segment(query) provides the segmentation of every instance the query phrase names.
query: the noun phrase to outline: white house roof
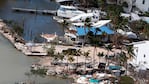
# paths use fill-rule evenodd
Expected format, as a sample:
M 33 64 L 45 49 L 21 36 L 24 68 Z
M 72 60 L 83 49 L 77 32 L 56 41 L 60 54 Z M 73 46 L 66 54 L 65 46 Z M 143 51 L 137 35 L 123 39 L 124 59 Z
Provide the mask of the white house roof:
M 69 20 L 73 22 L 73 21 L 83 18 L 84 17 L 88 18 L 86 17 L 90 17 L 94 15 L 93 13 L 83 13 L 85 14 L 81 14 L 71 18 Z
M 140 20 L 141 19 L 138 14 L 132 13 L 131 14 L 131 21 Z
M 74 1 L 72 0 L 56 0 L 56 2 L 61 2 L 70 1 Z
M 110 20 L 101 20 L 99 21 L 95 23 L 94 22 L 92 26 L 94 27 L 98 27 L 98 28 L 109 23 L 110 22 L 112 21 Z
M 80 23 L 72 23 L 72 25 L 77 26 L 84 26 L 84 25 L 83 21 L 82 23 L 78 22 Z
M 119 15 L 126 18 L 130 17 L 130 14 L 126 13 L 122 13 Z
M 149 44 L 149 41 L 140 41 L 138 42 L 134 42 L 130 44 L 135 45 L 145 44 Z M 148 46 L 149 48 L 149 45 L 147 45 Z
M 91 27 L 92 26 L 96 28 L 98 28 L 107 24 L 111 22 L 111 20 L 101 20 L 95 23 L 92 23 Z M 83 21 L 82 23 L 72 23 L 73 25 L 78 26 L 84 26 L 84 25 Z
M 60 8 L 72 9 L 78 9 L 76 7 L 72 6 L 70 6 L 60 5 Z

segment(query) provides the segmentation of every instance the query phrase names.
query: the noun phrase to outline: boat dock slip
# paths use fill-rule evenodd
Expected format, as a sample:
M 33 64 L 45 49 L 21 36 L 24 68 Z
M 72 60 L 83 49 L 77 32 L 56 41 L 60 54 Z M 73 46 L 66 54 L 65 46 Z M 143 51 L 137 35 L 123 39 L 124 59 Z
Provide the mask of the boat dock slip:
M 39 14 L 45 14 L 56 15 L 56 10 L 43 10 L 33 9 L 21 8 L 12 8 L 13 11 L 22 12 L 34 13 Z

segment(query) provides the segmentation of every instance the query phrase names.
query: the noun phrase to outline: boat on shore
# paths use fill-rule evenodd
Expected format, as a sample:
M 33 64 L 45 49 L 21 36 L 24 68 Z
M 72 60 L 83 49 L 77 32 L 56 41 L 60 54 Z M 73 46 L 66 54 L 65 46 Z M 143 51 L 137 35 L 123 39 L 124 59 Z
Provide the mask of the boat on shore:
M 80 14 L 85 14 L 85 12 L 78 9 L 76 8 L 78 7 L 70 6 L 61 5 L 59 9 L 57 11 L 57 16 L 59 17 L 66 18 L 70 18 L 76 16 Z

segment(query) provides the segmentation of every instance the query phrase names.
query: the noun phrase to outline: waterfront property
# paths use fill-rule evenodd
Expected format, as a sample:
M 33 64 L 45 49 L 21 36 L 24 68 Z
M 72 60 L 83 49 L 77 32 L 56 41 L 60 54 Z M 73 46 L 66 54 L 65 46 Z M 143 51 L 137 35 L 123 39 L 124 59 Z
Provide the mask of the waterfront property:
M 85 21 L 86 18 L 90 18 L 91 20 L 91 22 L 95 22 L 99 21 L 100 17 L 100 14 L 98 10 L 93 11 L 92 13 L 88 13 L 80 14 L 76 16 L 69 19 L 69 21 L 74 22 L 80 22 Z
M 106 35 L 110 35 L 114 34 L 114 31 L 111 29 L 110 28 L 109 22 L 112 20 L 99 20 L 101 21 L 93 22 L 92 23 L 90 27 L 91 28 L 85 27 L 84 23 L 85 25 L 85 23 L 78 22 L 76 23 L 72 23 L 73 27 L 72 25 L 66 32 L 65 35 L 70 37 L 71 38 L 77 39 L 75 38 L 79 37 L 77 38 L 82 37 L 83 37 L 87 35 L 89 33 L 93 33 L 94 36 L 96 34 L 98 36 L 103 34 L 104 33 L 108 34 Z
M 135 6 L 141 10 L 139 11 L 145 12 L 149 11 L 149 0 L 136 0 L 135 2 Z
M 88 29 L 83 27 L 76 27 L 77 31 L 77 35 L 80 36 L 85 36 L 89 31 L 89 29 L 92 33 L 93 31 L 93 34 L 100 35 L 102 35 L 103 31 L 104 32 L 109 35 L 112 34 L 114 34 L 114 31 L 112 30 L 107 26 L 102 26 L 99 28 L 96 28 L 92 27 Z M 101 31 L 97 31 L 97 29 L 98 29 Z
M 145 70 L 149 69 L 149 52 L 148 54 L 149 46 L 149 41 L 139 41 L 141 42 L 136 42 L 132 43 L 134 50 L 135 56 L 133 60 L 129 62 L 133 65 L 136 66 L 142 66 L 144 70 L 145 68 Z

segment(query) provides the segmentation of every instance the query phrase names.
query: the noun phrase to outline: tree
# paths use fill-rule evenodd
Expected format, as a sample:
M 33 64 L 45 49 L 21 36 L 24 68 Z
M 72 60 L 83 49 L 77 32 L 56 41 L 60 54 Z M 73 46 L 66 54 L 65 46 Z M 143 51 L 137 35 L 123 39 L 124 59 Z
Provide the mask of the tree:
M 126 46 L 128 57 L 130 59 L 134 58 L 135 55 L 134 50 L 132 45 L 127 45 L 129 46 Z
M 64 57 L 65 56 L 61 53 L 59 53 L 57 54 L 59 59 L 62 61 L 63 61 Z
M 100 43 L 98 42 L 101 41 L 101 39 L 99 40 L 99 37 L 97 37 L 97 33 L 101 31 L 99 28 L 96 28 L 95 34 L 93 38 L 95 39 L 94 42 L 94 47 L 93 60 L 93 64 L 95 64 L 95 53 L 98 51 L 96 49 L 98 44 Z
M 55 46 L 51 45 L 51 47 L 47 49 L 47 52 L 48 56 L 54 57 L 55 53 Z
M 62 23 L 63 32 L 65 32 L 65 30 L 69 25 L 70 23 L 66 20 L 64 18 L 64 21 Z
M 109 45 L 105 46 L 107 50 L 106 60 L 107 58 L 109 60 L 109 53 L 112 49 L 112 45 L 110 43 Z M 108 60 L 108 65 L 109 63 L 109 62 Z
M 82 55 L 82 52 L 80 48 L 78 51 L 77 49 L 77 54 L 80 55 Z M 78 55 L 77 57 L 77 68 L 78 66 Z
M 72 57 L 74 56 L 68 56 L 68 60 L 71 64 L 75 59 Z
M 90 32 L 91 24 L 91 18 L 87 18 L 83 21 L 84 23 L 84 28 L 85 34 L 84 41 L 84 45 L 86 41 L 88 36 L 87 33 L 88 32 Z
M 99 57 L 100 60 L 100 57 L 104 57 L 104 53 L 103 52 L 99 52 L 97 56 Z
M 103 8 L 103 11 L 106 5 L 106 0 L 98 0 L 98 2 L 102 10 Z
M 128 57 L 127 58 L 126 53 L 122 51 L 118 56 L 118 61 L 119 59 L 120 64 L 124 65 L 126 68 Z
M 134 55 L 134 50 L 132 45 L 128 45 L 127 47 L 126 45 L 126 51 L 128 52 L 122 52 L 121 54 L 122 58 L 121 56 L 123 62 L 125 62 L 125 65 L 124 65 L 126 68 L 126 76 L 127 74 L 128 67 L 127 66 L 128 60 L 134 58 L 135 54 Z
M 72 60 L 74 59 L 69 56 L 73 54 L 70 52 L 72 51 L 68 50 L 65 52 L 62 53 L 68 57 L 66 57 L 67 61 L 67 72 L 68 70 L 68 64 L 69 66 L 68 61 L 71 61 L 69 62 L 74 61 Z
M 90 52 L 89 54 L 90 51 L 88 49 L 88 51 L 83 53 L 83 55 L 85 58 L 85 72 L 86 70 L 86 61 L 89 56 Z
M 146 23 L 145 21 L 140 20 L 138 21 L 133 21 L 130 23 L 130 27 L 134 30 L 132 31 L 138 34 L 143 32 L 144 26 Z
M 145 34 L 145 38 L 148 39 L 149 39 L 149 24 L 148 23 L 144 25 L 144 28 L 143 33 Z

